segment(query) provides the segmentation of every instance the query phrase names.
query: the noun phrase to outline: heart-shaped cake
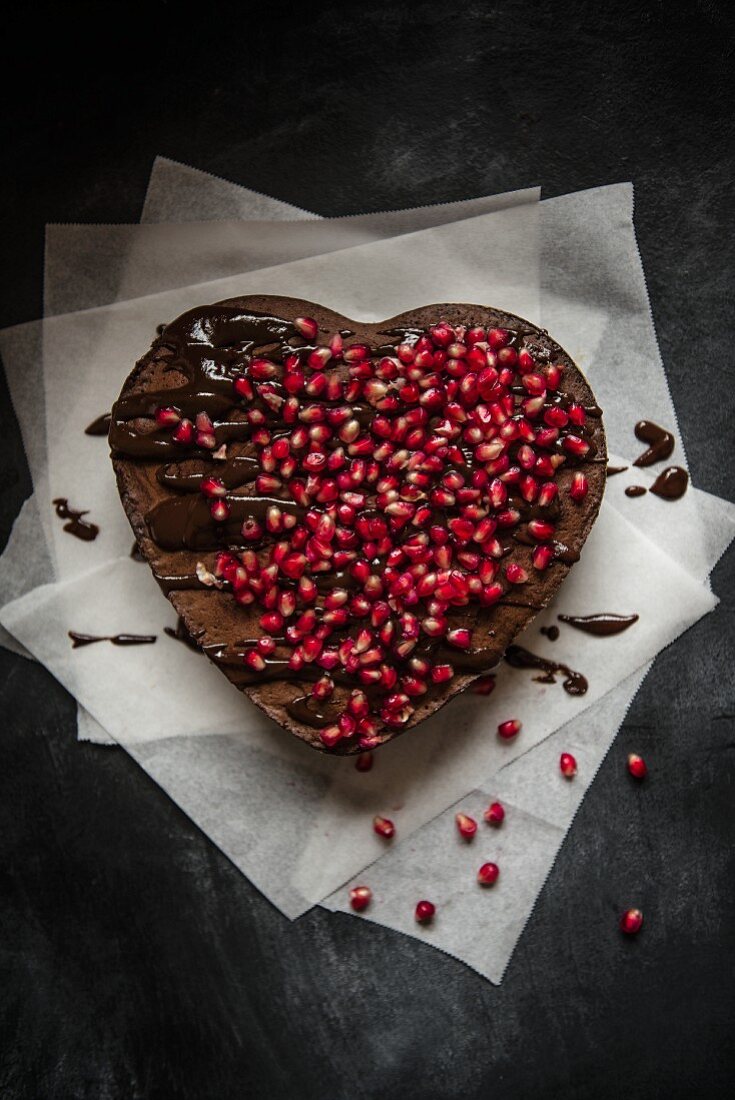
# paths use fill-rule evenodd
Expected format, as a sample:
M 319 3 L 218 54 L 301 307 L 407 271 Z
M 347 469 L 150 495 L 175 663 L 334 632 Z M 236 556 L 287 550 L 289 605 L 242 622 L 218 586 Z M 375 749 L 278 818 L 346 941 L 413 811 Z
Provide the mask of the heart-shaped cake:
M 516 316 L 478 305 L 432 304 L 376 324 L 360 323 L 303 300 L 251 295 L 192 309 L 168 325 L 130 375 L 112 412 L 109 438 L 121 497 L 141 551 L 192 637 L 230 680 L 282 726 L 318 749 L 343 753 L 364 752 L 410 729 L 498 662 L 516 635 L 552 599 L 582 547 L 600 507 L 606 476 L 606 448 L 600 410 L 584 377 L 566 353 L 545 332 Z

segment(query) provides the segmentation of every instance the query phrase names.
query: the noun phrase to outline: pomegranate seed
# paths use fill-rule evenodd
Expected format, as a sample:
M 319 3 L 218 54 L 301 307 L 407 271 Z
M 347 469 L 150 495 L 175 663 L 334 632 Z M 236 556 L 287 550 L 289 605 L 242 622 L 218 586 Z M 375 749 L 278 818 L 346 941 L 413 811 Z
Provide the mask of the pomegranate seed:
M 528 572 L 516 563 L 510 562 L 505 567 L 505 576 L 509 583 L 514 584 L 522 584 L 528 581 Z
M 182 418 L 178 410 L 173 407 L 160 407 L 155 410 L 154 416 L 157 424 L 160 428 L 171 427 L 180 423 Z
M 503 822 L 505 815 L 505 811 L 503 805 L 499 802 L 493 802 L 484 812 L 484 818 L 486 822 L 494 826 L 498 826 Z
M 562 446 L 564 450 L 577 457 L 583 457 L 589 452 L 590 446 L 585 440 L 578 436 L 569 434 L 562 439 Z
M 263 527 L 253 518 L 248 518 L 243 523 L 241 530 L 242 537 L 247 541 L 257 541 L 263 536 Z
M 226 496 L 227 491 L 223 481 L 219 477 L 208 476 L 203 478 L 200 484 L 200 490 L 206 496 L 212 498 L 220 498 Z
M 194 427 L 190 419 L 183 418 L 172 434 L 172 439 L 177 443 L 184 445 L 191 445 L 194 440 Z
M 629 935 L 635 935 L 640 931 L 643 921 L 643 914 L 641 910 L 633 908 L 625 911 L 621 916 L 619 926 L 622 932 Z
M 320 732 L 320 739 L 327 748 L 333 748 L 343 736 L 342 732 L 339 726 L 335 724 L 323 728 Z
M 318 331 L 318 325 L 314 319 L 306 317 L 296 317 L 293 323 L 297 331 L 301 336 L 310 341 L 316 338 Z
M 231 508 L 226 500 L 216 499 L 210 503 L 210 513 L 213 519 L 217 522 L 223 522 L 227 520 L 231 513 Z
M 572 500 L 578 503 L 584 500 L 587 495 L 589 488 L 587 478 L 581 472 L 574 472 L 569 492 Z
M 637 779 L 642 779 L 646 777 L 647 773 L 647 766 L 643 758 L 639 754 L 630 753 L 627 759 L 627 765 L 629 773 Z
M 373 820 L 373 829 L 376 834 L 382 837 L 389 839 L 395 835 L 395 828 L 394 824 L 391 820 L 376 815 Z
M 448 631 L 446 637 L 448 644 L 460 649 L 469 649 L 471 644 L 471 631 L 466 628 L 456 628 L 458 629 Z
M 545 570 L 553 560 L 554 554 L 553 548 L 548 545 L 539 545 L 534 549 L 532 557 L 534 568 L 540 571 Z
M 480 885 L 485 886 L 490 886 L 496 883 L 499 876 L 499 869 L 498 865 L 492 862 L 487 862 L 480 867 L 477 874 L 477 880 Z
M 510 334 L 507 330 L 499 328 L 489 329 L 487 336 L 487 341 L 493 351 L 496 351 L 506 346 L 510 340 Z
M 559 764 L 560 770 L 563 776 L 569 779 L 573 778 L 577 771 L 577 763 L 575 757 L 571 754 L 565 752 L 561 754 Z
M 353 910 L 357 912 L 363 911 L 370 903 L 372 899 L 372 892 L 368 886 L 356 886 L 349 891 L 350 904 Z
M 372 769 L 374 761 L 373 753 L 369 751 L 360 754 L 357 758 L 355 764 L 356 769 L 360 772 L 367 772 Z
M 472 818 L 460 812 L 455 815 L 455 820 L 457 828 L 461 836 L 466 839 L 471 839 L 477 833 L 477 822 Z
M 454 671 L 451 665 L 447 664 L 433 666 L 430 673 L 433 684 L 446 682 L 453 678 L 454 674 Z
M 514 718 L 503 722 L 498 727 L 498 733 L 501 738 L 510 739 L 516 736 L 522 727 L 522 723 Z
M 415 910 L 415 918 L 418 923 L 429 923 L 433 918 L 436 911 L 436 907 L 431 901 L 425 900 L 420 900 L 417 904 Z
M 486 675 L 479 678 L 472 683 L 471 690 L 474 693 L 487 696 L 494 690 L 495 684 L 495 677 L 492 675 Z
M 266 661 L 256 649 L 252 649 L 245 654 L 243 659 L 245 663 L 255 671 L 263 671 L 266 667 Z

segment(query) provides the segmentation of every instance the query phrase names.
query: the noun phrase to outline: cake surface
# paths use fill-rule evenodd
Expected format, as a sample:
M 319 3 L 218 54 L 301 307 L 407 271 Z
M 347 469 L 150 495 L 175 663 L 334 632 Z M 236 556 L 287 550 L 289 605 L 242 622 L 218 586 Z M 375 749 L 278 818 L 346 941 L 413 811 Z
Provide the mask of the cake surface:
M 229 679 L 282 726 L 316 748 L 343 753 L 364 751 L 410 729 L 498 662 L 513 639 L 551 599 L 579 554 L 598 512 L 605 484 L 606 446 L 601 416 L 590 387 L 569 356 L 544 332 L 514 315 L 477 305 L 441 304 L 420 307 L 374 325 L 357 322 L 302 299 L 250 296 L 192 309 L 168 325 L 130 374 L 113 409 L 109 436 L 120 495 L 142 554 L 195 640 Z

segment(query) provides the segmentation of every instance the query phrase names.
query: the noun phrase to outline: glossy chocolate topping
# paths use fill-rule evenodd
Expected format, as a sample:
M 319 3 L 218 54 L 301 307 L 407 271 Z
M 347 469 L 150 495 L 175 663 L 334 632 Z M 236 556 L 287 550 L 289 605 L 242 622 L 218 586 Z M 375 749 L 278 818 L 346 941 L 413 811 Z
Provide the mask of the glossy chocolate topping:
M 78 648 L 104 641 L 108 641 L 115 646 L 126 646 L 152 644 L 156 642 L 156 635 L 140 635 L 123 633 L 112 636 L 97 636 L 68 630 L 68 635 L 72 642 L 72 648 Z
M 647 490 L 644 486 L 632 485 L 625 488 L 625 495 L 630 498 L 635 498 L 646 494 Z
M 687 490 L 689 482 L 687 471 L 680 467 L 672 466 L 663 470 L 650 489 L 652 493 L 666 500 L 679 500 Z
M 168 636 L 183 643 L 198 653 L 202 652 L 200 645 L 188 630 L 183 619 L 179 615 L 175 629 L 168 626 L 164 628 L 164 633 Z
M 633 465 L 639 467 L 647 467 L 670 457 L 673 451 L 675 443 L 673 435 L 663 428 L 653 422 L 646 420 L 641 420 L 635 426 L 635 436 L 641 441 L 649 444 L 649 448 L 634 461 Z
M 568 694 L 575 696 L 583 695 L 587 692 L 589 685 L 587 680 L 583 675 L 564 664 L 555 662 L 541 657 L 518 645 L 513 644 L 506 650 L 505 661 L 512 667 L 520 669 L 532 669 L 542 671 L 545 675 L 533 678 L 539 682 L 551 684 L 555 683 L 555 675 L 560 673 L 564 674 L 563 687 Z
M 626 466 L 614 466 L 608 465 L 606 471 L 608 478 L 614 476 L 627 470 L 629 468 Z
M 68 521 L 63 527 L 64 531 L 83 541 L 93 541 L 99 533 L 99 527 L 83 518 L 89 511 L 70 509 L 67 498 L 56 498 L 52 501 L 57 516 Z
M 638 614 L 626 615 L 621 615 L 610 613 L 599 613 L 594 615 L 584 616 L 572 616 L 561 614 L 557 616 L 559 620 L 583 632 L 599 637 L 616 635 L 626 630 L 639 620 Z
M 110 424 L 110 413 L 106 413 L 93 420 L 85 429 L 85 434 L 92 436 L 108 436 Z

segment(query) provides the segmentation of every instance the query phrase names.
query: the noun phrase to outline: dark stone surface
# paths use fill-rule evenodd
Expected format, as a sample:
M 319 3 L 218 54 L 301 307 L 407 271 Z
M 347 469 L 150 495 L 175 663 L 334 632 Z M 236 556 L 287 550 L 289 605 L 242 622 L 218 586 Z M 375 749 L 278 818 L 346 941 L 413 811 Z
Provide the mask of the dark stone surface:
M 317 910 L 293 925 L 276 913 L 123 753 L 74 743 L 74 702 L 43 669 L 1 651 L 0 870 L 0 1092 L 10 1100 L 21 1098 L 213 1097 L 592 1098 L 721 1096 L 733 1078 L 733 964 L 735 957 L 733 770 L 734 554 L 713 573 L 721 605 L 656 662 L 578 816 L 500 989 L 419 942 Z M 208 6 L 182 24 L 173 5 L 107 6 L 105 30 L 86 40 L 102 8 L 64 5 L 50 18 L 35 10 L 6 46 L 2 77 L 11 97 L 2 132 L 13 166 L 1 176 L 5 283 L 2 324 L 35 318 L 41 311 L 43 225 L 47 221 L 127 221 L 137 219 L 153 155 L 166 154 L 327 215 L 460 198 L 540 182 L 548 195 L 631 178 L 635 182 L 637 223 L 661 344 L 696 485 L 732 498 L 733 355 L 731 191 L 734 164 L 731 101 L 733 25 L 720 2 L 531 5 L 502 0 L 494 5 L 411 4 L 313 5 L 301 20 L 276 3 L 249 20 L 242 9 Z M 0 426 L 0 545 L 30 487 L 17 427 L 3 390 Z M 631 902 L 646 910 L 645 930 L 631 943 L 616 933 L 617 912 Z M 625 781 L 624 759 L 631 749 L 646 755 L 652 775 L 642 788 Z

